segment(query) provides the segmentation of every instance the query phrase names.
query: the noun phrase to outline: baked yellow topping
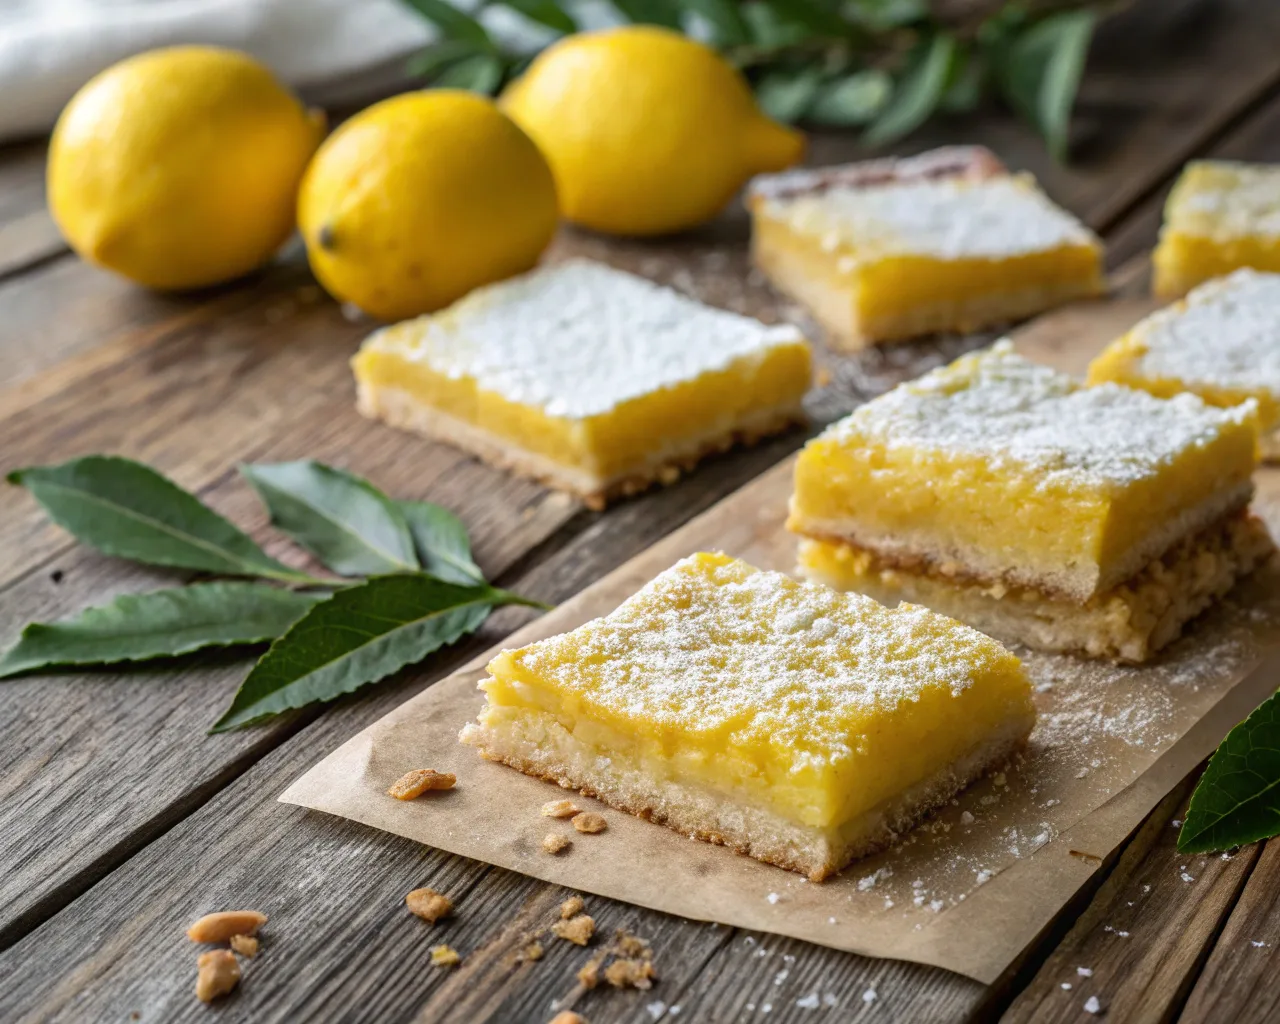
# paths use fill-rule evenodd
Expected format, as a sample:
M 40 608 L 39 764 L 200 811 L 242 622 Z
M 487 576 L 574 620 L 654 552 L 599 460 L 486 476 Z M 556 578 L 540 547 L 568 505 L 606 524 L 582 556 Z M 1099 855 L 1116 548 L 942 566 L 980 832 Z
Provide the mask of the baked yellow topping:
M 1241 266 L 1280 273 L 1280 166 L 1258 165 L 1227 161 L 1194 161 L 1187 165 L 1166 202 L 1159 243 L 1152 257 L 1154 269 L 1153 289 L 1157 295 L 1173 298 L 1184 294 L 1200 282 L 1227 274 Z
M 805 536 L 849 542 L 887 557 L 910 556 L 946 574 L 1021 584 L 1082 602 L 1128 578 L 1179 540 L 1248 503 L 1256 458 L 1256 405 L 1251 402 L 1221 411 L 1186 393 L 1167 401 L 1111 383 L 1085 389 L 1063 374 L 1018 357 L 1007 341 L 901 386 L 862 407 L 809 443 L 798 458 L 789 527 Z
M 1025 736 L 1034 717 L 1028 680 L 1017 658 L 988 637 L 944 617 L 908 604 L 892 610 L 860 595 L 844 595 L 718 554 L 698 554 L 681 561 L 611 613 L 568 633 L 500 654 L 490 663 L 480 726 L 492 732 L 514 717 L 542 714 L 601 756 L 644 772 L 651 780 L 693 782 L 808 826 L 836 826 L 941 773 L 1002 731 Z

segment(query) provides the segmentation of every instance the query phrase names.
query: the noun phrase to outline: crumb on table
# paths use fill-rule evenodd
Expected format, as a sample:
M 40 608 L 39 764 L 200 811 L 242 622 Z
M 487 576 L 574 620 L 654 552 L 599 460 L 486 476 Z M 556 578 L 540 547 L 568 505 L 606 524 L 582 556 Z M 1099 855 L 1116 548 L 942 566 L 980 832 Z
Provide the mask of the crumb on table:
M 572 845 L 572 841 L 565 836 L 554 833 L 550 833 L 543 838 L 542 845 L 544 852 L 551 854 L 558 854 Z
M 397 780 L 386 792 L 399 800 L 412 800 L 429 791 L 452 789 L 456 783 L 456 775 L 449 773 L 440 773 L 433 769 L 418 769 L 407 773 Z
M 572 817 L 572 824 L 579 833 L 590 834 L 598 833 L 607 829 L 607 822 L 603 816 L 594 812 L 582 812 Z
M 451 900 L 446 896 L 432 889 L 424 887 L 412 891 L 406 895 L 405 902 L 409 910 L 418 917 L 433 924 L 440 919 L 452 913 L 453 907 Z

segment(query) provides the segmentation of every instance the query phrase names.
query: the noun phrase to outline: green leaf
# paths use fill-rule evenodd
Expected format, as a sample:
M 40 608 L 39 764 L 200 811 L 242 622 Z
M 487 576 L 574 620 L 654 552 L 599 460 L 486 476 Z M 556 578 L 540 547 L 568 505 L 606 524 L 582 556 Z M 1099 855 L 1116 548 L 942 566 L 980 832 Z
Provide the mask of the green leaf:
M 12 471 L 6 479 L 29 489 L 51 518 L 81 541 L 107 554 L 143 563 L 235 576 L 254 576 L 310 585 L 320 582 L 271 558 L 243 532 L 174 483 L 145 465 L 121 457 L 89 456 L 55 466 L 35 467 Z
M 419 567 L 410 530 L 395 502 L 363 479 L 318 462 L 305 460 L 275 464 L 243 465 L 239 469 L 267 506 L 272 522 L 338 574 L 350 576 L 371 575 L 415 570 Z
M 937 108 L 945 89 L 956 50 L 956 40 L 948 34 L 939 33 L 920 45 L 902 78 L 897 84 L 892 100 L 867 131 L 865 138 L 868 144 L 875 146 L 886 144 L 904 137 L 924 123 Z
M 477 20 L 445 0 L 406 0 L 406 2 L 436 26 L 446 38 L 462 40 L 487 49 L 492 48 L 492 43 L 485 29 Z
M 766 3 L 752 3 L 743 7 L 741 12 L 750 30 L 752 42 L 766 50 L 777 49 L 802 43 L 810 38 L 810 32 L 805 26 L 787 18 Z
M 237 582 L 213 582 L 140 594 L 124 595 L 105 605 L 87 609 L 74 618 L 54 623 L 33 623 L 25 627 L 18 642 L 0 660 L 0 678 L 49 667 L 108 664 L 182 655 L 205 647 L 253 644 L 277 638 L 326 595 L 300 593 L 255 583 Z
M 877 32 L 886 32 L 927 18 L 930 12 L 927 0 L 858 0 L 850 10 L 853 17 L 860 23 Z
M 822 85 L 823 75 L 819 68 L 810 66 L 797 69 L 772 71 L 762 76 L 754 89 L 760 107 L 771 117 L 785 123 L 792 123 L 805 115 Z
M 578 27 L 574 19 L 558 4 L 552 0 L 500 0 L 501 4 L 514 10 L 532 20 L 562 33 L 569 34 L 577 31 Z
M 315 606 L 271 647 L 247 677 L 229 707 L 211 731 L 222 732 L 315 702 L 329 701 L 385 677 L 477 629 L 495 605 L 535 603 L 487 585 L 463 587 L 420 573 L 375 577 L 358 586 L 336 592 L 330 599 Z
M 1055 159 L 1065 160 L 1068 142 L 1070 118 L 1097 19 L 1096 11 L 1080 9 L 1053 14 L 1034 24 L 1005 47 L 1000 70 L 1002 87 L 1011 104 L 1038 129 Z
M 987 82 L 987 69 L 985 61 L 980 54 L 968 50 L 958 53 L 943 96 L 940 102 L 940 109 L 952 113 L 967 113 L 976 109 L 982 99 Z
M 851 28 L 840 16 L 834 8 L 827 5 L 820 0 L 768 0 L 766 5 L 782 21 L 800 25 L 820 35 L 838 38 L 849 34 Z
M 716 41 L 721 45 L 730 46 L 751 42 L 752 30 L 743 16 L 738 0 L 686 0 L 688 8 L 700 15 L 710 24 L 714 31 Z
M 446 69 L 434 79 L 432 84 L 437 87 L 462 89 L 483 94 L 491 94 L 502 81 L 504 65 L 502 59 L 496 55 L 481 53 L 461 60 Z
M 877 69 L 865 69 L 829 82 L 821 88 L 807 112 L 807 117 L 816 122 L 829 125 L 848 126 L 868 124 L 882 110 L 892 94 L 892 80 L 886 73 Z
M 447 582 L 469 585 L 485 582 L 482 572 L 473 560 L 467 531 L 461 520 L 441 506 L 424 502 L 400 501 L 397 505 L 410 530 L 419 562 L 425 571 Z
M 681 14 L 678 4 L 672 0 L 611 0 L 612 4 L 631 22 L 639 24 L 651 24 L 671 28 L 677 31 L 683 31 Z
M 1279 692 L 1269 698 L 1228 734 L 1212 757 L 1192 796 L 1178 839 L 1177 849 L 1183 853 L 1204 853 L 1226 850 L 1280 834 L 1280 696 Z
M 416 78 L 429 78 L 439 73 L 449 65 L 478 52 L 474 44 L 458 40 L 441 40 L 409 58 L 405 65 L 407 73 Z

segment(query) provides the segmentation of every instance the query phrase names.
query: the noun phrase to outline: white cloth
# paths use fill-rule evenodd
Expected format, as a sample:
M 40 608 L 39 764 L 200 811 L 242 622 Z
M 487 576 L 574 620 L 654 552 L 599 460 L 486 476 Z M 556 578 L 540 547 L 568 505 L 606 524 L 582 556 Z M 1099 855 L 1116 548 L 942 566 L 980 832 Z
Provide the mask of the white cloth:
M 184 43 L 209 43 L 243 50 L 257 57 L 312 101 L 321 103 L 363 98 L 405 82 L 404 59 L 434 38 L 434 27 L 399 0 L 0 0 L 0 139 L 41 133 L 50 128 L 64 104 L 91 76 L 129 55 L 153 48 Z M 545 42 L 551 33 L 505 8 L 489 7 L 480 19 L 499 41 L 522 49 Z M 612 20 L 594 2 L 577 11 L 581 24 L 593 26 Z M 474 7 L 474 1 L 459 0 L 458 7 Z

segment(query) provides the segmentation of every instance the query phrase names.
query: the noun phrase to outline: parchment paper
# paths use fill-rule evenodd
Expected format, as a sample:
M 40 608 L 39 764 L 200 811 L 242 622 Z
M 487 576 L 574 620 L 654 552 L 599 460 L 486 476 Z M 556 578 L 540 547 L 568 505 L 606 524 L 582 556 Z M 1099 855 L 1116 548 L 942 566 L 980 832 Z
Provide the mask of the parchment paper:
M 456 741 L 457 733 L 484 703 L 475 686 L 494 651 L 412 699 L 341 746 L 289 787 L 280 800 L 346 817 L 433 846 L 567 886 L 679 915 L 785 935 L 857 953 L 940 966 L 989 984 L 997 979 L 1159 801 L 1213 749 L 1227 731 L 1280 685 L 1280 613 L 1280 572 L 1272 568 L 1257 575 L 1152 665 L 1136 668 L 1020 651 L 1036 684 L 1040 720 L 1022 761 L 972 787 L 897 845 L 820 884 L 580 798 L 579 805 L 605 813 L 610 828 L 600 835 L 578 836 L 567 823 L 540 817 L 539 806 L 565 791 L 488 761 Z M 507 639 L 512 648 L 574 627 L 611 609 L 674 561 L 697 550 L 723 550 L 763 567 L 790 571 L 795 565 L 795 539 L 782 528 L 793 467 L 788 460 L 564 605 Z M 457 789 L 406 803 L 384 793 L 404 771 L 428 767 L 458 775 Z M 1256 507 L 1280 536 L 1280 471 L 1262 470 Z M 1102 328 L 1092 325 L 1063 350 L 1061 334 L 1045 336 L 1045 359 L 1076 370 L 1081 346 Z M 541 852 L 542 837 L 560 830 L 575 840 L 570 851 L 555 857 Z

